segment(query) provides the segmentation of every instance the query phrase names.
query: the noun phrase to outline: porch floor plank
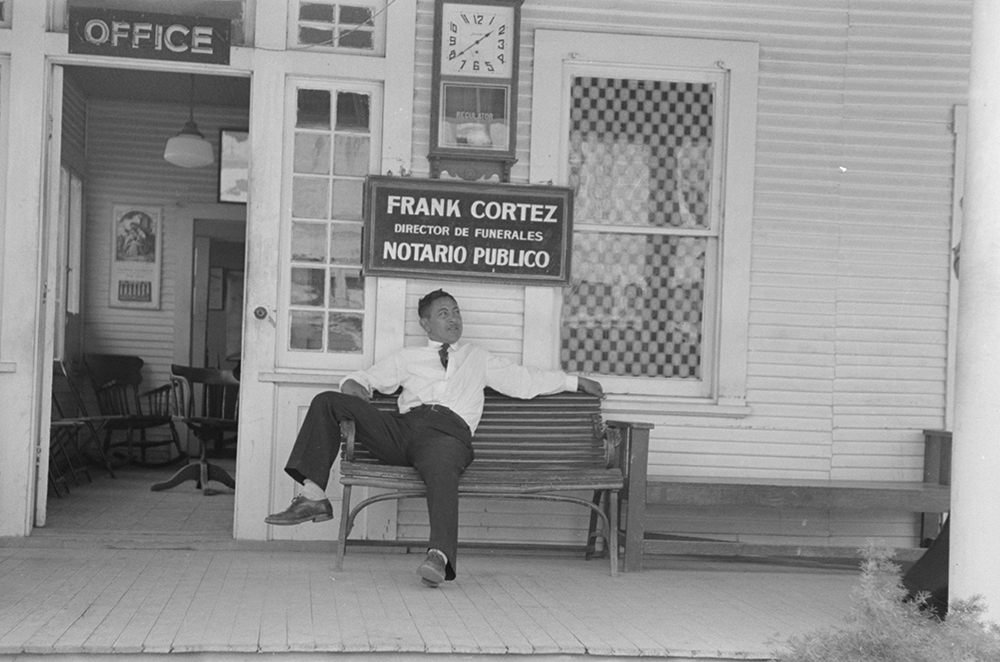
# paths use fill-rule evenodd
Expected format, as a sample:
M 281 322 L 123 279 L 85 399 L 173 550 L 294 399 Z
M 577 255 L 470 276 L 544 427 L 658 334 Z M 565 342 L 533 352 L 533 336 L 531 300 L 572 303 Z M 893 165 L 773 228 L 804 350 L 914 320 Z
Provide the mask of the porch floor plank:
M 335 654 L 350 662 L 378 653 L 380 659 L 407 662 L 438 654 L 458 654 L 490 660 L 514 654 L 572 658 L 766 660 L 774 654 L 774 642 L 840 623 L 847 614 L 859 573 L 854 563 L 810 559 L 775 561 L 664 557 L 652 557 L 643 572 L 611 577 L 605 560 L 557 552 L 462 550 L 458 580 L 430 590 L 414 574 L 423 556 L 396 548 L 378 551 L 351 548 L 342 571 L 336 573 L 331 543 L 232 541 L 233 492 L 206 497 L 196 489 L 148 490 L 160 478 L 152 471 L 120 471 L 118 479 L 100 478 L 72 493 L 72 498 L 49 502 L 49 525 L 27 538 L 0 538 L 0 662 L 37 654 L 75 658 L 87 654 L 92 662 L 113 654 L 115 662 L 150 653 L 235 656 L 258 652 L 295 659 Z

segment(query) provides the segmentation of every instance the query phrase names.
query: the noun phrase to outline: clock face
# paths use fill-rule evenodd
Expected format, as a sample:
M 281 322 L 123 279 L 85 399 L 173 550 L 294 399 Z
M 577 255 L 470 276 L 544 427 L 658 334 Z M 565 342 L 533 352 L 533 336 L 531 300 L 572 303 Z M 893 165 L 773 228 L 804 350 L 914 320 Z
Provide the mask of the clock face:
M 441 63 L 440 69 L 442 74 L 483 78 L 507 78 L 512 76 L 512 59 L 517 55 L 513 52 L 514 8 L 489 5 L 445 3 L 442 7 Z

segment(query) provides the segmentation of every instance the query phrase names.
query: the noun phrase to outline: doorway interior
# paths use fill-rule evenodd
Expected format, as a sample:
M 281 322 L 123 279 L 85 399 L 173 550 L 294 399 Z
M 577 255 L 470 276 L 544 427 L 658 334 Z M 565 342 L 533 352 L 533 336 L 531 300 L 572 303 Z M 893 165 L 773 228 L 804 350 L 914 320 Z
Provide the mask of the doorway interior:
M 86 381 L 87 355 L 122 355 L 142 358 L 142 391 L 169 384 L 171 364 L 237 369 L 241 352 L 246 205 L 224 200 L 220 193 L 219 145 L 221 131 L 245 130 L 249 120 L 250 79 L 176 71 L 65 65 L 62 69 L 60 162 L 68 185 L 49 187 L 73 194 L 59 206 L 67 220 L 52 225 L 58 234 L 57 281 L 65 284 L 56 308 L 54 357 L 72 367 L 89 414 L 97 414 L 98 404 Z M 66 484 L 69 493 L 39 490 L 38 498 L 47 500 L 33 535 L 67 534 L 100 536 L 109 539 L 140 535 L 178 535 L 188 531 L 203 537 L 212 531 L 231 539 L 233 502 L 232 493 L 206 497 L 190 483 L 162 492 L 151 492 L 149 486 L 184 463 L 168 445 L 149 448 L 150 460 L 112 454 L 114 477 L 99 463 L 90 464 L 85 474 Z M 145 212 L 154 221 L 157 246 L 143 272 L 149 274 L 154 293 L 123 297 L 115 260 L 115 226 L 125 209 Z M 213 147 L 216 162 L 206 167 L 182 168 L 163 160 L 165 143 L 191 119 Z M 94 441 L 81 429 L 83 455 L 92 458 Z M 148 432 L 153 437 L 171 434 L 166 427 Z

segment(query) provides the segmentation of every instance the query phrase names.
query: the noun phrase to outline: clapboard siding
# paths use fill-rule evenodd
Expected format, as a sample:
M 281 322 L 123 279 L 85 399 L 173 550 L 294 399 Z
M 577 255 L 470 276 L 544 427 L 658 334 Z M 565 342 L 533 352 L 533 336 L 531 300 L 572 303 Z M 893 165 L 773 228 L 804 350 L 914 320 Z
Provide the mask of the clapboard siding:
M 173 166 L 162 159 L 165 142 L 180 129 L 188 118 L 188 109 L 182 105 L 168 106 L 93 99 L 88 104 L 88 175 L 85 205 L 85 352 L 136 354 L 145 360 L 144 377 L 149 387 L 167 383 L 174 352 L 175 284 L 178 264 L 179 228 L 171 222 L 179 205 L 217 202 L 215 168 L 185 169 Z M 160 309 L 151 311 L 109 307 L 111 228 L 114 206 L 119 203 L 163 206 L 163 244 Z M 196 118 L 200 131 L 215 144 L 220 126 L 246 126 L 247 112 L 225 108 L 196 107 Z
M 653 415 L 614 398 L 605 404 L 609 417 L 639 416 L 656 424 L 651 441 L 650 472 L 670 475 L 838 478 L 920 480 L 922 467 L 922 428 L 940 426 L 944 420 L 948 290 L 954 148 L 951 122 L 954 105 L 966 102 L 971 24 L 970 0 L 839 0 L 823 3 L 799 0 L 740 2 L 700 0 L 608 3 L 597 0 L 530 2 L 523 7 L 517 162 L 511 180 L 528 181 L 533 35 L 537 28 L 748 41 L 761 44 L 753 230 L 747 400 L 752 415 L 738 420 Z M 433 1 L 418 1 L 414 145 L 414 171 L 426 175 Z M 862 543 L 866 531 L 908 545 L 913 531 L 912 517 L 883 515 L 866 525 L 853 514 L 819 514 L 826 524 L 773 533 Z M 745 513 L 722 519 L 712 532 L 745 540 L 767 529 L 767 519 L 747 520 Z M 704 513 L 670 520 L 673 532 L 701 531 Z M 530 326 L 521 333 L 530 342 Z

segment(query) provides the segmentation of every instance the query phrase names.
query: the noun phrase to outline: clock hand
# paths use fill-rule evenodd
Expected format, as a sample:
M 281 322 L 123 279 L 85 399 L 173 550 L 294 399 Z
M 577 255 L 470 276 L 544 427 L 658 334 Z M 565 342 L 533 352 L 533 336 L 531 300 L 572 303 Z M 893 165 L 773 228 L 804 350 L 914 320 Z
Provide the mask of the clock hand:
M 460 57 L 469 50 L 477 45 L 497 31 L 495 27 L 494 29 L 487 33 L 482 36 L 460 52 L 456 56 L 456 58 Z

